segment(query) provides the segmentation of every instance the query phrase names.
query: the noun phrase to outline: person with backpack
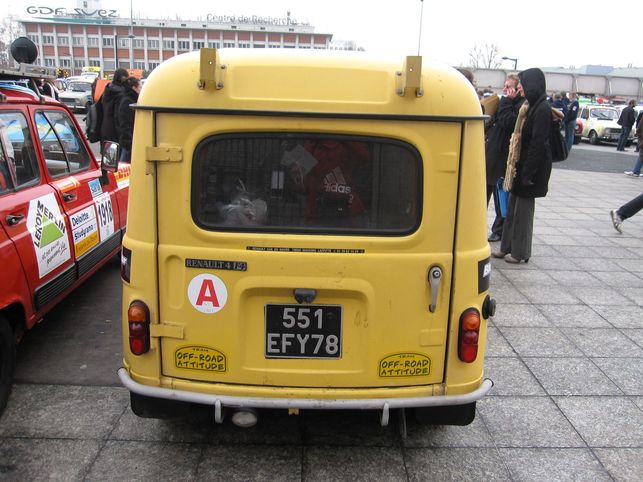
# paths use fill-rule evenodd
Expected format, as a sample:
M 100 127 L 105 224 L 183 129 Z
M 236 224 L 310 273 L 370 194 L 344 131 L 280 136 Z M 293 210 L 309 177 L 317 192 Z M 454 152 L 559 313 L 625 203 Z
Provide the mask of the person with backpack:
M 120 68 L 115 71 L 112 82 L 106 85 L 105 90 L 102 95 L 100 101 L 102 105 L 102 119 L 100 131 L 100 142 L 110 141 L 118 142 L 119 136 L 116 124 L 116 113 L 120 99 L 124 92 L 124 84 L 129 76 L 127 70 Z
M 124 90 L 119 100 L 118 106 L 115 115 L 117 127 L 119 134 L 119 144 L 121 148 L 120 162 L 131 162 L 132 143 L 134 123 L 134 110 L 129 106 L 136 103 L 141 89 L 141 84 L 138 78 L 134 77 L 129 77 L 124 81 L 123 86 Z

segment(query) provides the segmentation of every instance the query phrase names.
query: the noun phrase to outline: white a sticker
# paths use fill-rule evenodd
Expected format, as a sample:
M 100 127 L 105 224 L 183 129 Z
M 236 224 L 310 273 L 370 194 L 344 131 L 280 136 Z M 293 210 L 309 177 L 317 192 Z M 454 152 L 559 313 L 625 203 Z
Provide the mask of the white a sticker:
M 65 222 L 54 194 L 52 193 L 30 201 L 27 222 L 27 228 L 30 234 L 38 263 L 39 277 L 41 278 L 71 258 L 71 251 Z
M 203 313 L 210 314 L 220 311 L 225 305 L 227 301 L 227 288 L 220 278 L 211 274 L 201 274 L 194 277 L 190 282 L 188 286 L 188 297 L 193 307 L 197 310 Z
M 114 233 L 114 216 L 111 198 L 109 193 L 103 193 L 102 195 L 95 197 L 94 201 L 95 201 L 96 208 L 100 233 L 100 240 L 103 242 Z

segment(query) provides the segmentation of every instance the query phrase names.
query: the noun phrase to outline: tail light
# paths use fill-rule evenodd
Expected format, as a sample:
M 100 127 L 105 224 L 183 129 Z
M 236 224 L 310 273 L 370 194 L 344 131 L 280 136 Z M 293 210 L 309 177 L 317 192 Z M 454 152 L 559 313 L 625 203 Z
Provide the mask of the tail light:
M 147 353 L 150 348 L 150 323 L 149 310 L 145 303 L 137 300 L 131 303 L 128 309 L 129 342 L 130 350 L 134 355 L 141 355 Z
M 480 315 L 477 309 L 471 308 L 464 311 L 460 317 L 459 328 L 458 353 L 460 360 L 466 363 L 471 363 L 475 361 L 477 357 L 479 337 L 480 321 Z

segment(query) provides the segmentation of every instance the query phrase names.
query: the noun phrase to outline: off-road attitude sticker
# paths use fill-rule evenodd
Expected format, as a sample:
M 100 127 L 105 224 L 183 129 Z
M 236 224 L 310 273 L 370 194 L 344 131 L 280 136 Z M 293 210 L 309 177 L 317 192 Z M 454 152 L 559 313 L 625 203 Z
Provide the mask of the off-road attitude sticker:
M 71 258 L 71 251 L 64 218 L 59 208 L 54 194 L 52 193 L 30 201 L 27 222 L 27 228 L 31 236 L 38 265 L 39 277 L 42 278 Z

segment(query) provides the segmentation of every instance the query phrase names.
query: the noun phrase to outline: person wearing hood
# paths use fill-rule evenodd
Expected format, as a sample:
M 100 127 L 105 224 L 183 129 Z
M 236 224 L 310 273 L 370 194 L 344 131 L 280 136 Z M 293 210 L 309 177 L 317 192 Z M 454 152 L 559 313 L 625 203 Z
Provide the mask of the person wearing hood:
M 552 121 L 552 109 L 547 101 L 545 75 L 540 69 L 532 68 L 518 74 L 520 81 L 518 88 L 527 100 L 520 110 L 512 138 L 505 180 L 505 189 L 510 191 L 507 216 L 503 229 L 500 250 L 492 253 L 495 258 L 504 258 L 506 262 L 513 263 L 527 262 L 531 255 L 535 198 L 546 196 L 552 167 L 552 155 L 549 141 Z
M 121 96 L 124 91 L 124 83 L 129 76 L 127 70 L 120 68 L 115 71 L 112 81 L 106 86 L 101 99 L 103 114 L 101 125 L 100 141 L 109 141 L 118 142 L 118 133 L 116 125 L 115 113 Z
M 119 100 L 118 106 L 115 115 L 117 128 L 119 135 L 118 141 L 121 148 L 120 162 L 131 162 L 132 143 L 134 123 L 134 111 L 129 105 L 137 103 L 139 94 L 141 89 L 141 84 L 138 78 L 134 77 L 129 77 L 123 84 L 123 92 Z

